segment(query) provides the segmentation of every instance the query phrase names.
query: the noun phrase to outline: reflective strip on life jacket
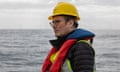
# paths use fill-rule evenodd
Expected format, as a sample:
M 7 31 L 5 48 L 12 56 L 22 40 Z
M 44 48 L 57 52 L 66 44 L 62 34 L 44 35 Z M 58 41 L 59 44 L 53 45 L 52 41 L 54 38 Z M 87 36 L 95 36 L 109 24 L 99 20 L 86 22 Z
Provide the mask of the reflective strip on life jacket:
M 56 58 L 58 52 L 57 52 L 53 54 L 52 54 L 50 58 L 50 61 L 53 63 Z
M 71 64 L 69 59 L 66 59 L 66 60 L 63 65 L 65 65 L 62 67 L 67 67 L 67 71 L 70 71 L 68 72 L 72 71 Z M 51 54 L 50 61 L 53 63 L 56 58 L 58 52 L 54 53 L 52 56 Z M 61 68 L 64 70 L 65 70 L 65 68 Z

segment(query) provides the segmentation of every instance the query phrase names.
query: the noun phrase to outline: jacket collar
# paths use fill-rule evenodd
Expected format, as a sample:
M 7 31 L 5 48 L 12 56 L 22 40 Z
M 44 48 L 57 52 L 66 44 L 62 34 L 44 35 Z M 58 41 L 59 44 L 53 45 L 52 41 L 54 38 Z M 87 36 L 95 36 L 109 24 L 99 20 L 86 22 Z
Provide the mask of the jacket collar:
M 66 38 L 66 40 L 69 39 L 83 39 L 89 37 L 94 37 L 95 35 L 95 34 L 87 30 L 81 29 L 76 29 L 75 31 Z

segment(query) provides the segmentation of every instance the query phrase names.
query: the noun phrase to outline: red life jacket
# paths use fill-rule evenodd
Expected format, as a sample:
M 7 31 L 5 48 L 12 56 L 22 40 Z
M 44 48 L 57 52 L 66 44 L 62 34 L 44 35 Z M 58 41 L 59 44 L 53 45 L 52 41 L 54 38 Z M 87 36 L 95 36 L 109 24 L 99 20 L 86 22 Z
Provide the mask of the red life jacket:
M 56 58 L 54 62 L 52 63 L 50 60 L 51 55 L 57 52 L 56 49 L 57 48 L 52 48 L 50 52 L 45 60 L 45 62 L 43 64 L 42 68 L 42 72 L 48 72 L 46 71 L 51 72 L 60 72 L 61 70 L 61 66 L 63 63 L 69 49 L 70 48 L 71 48 L 74 43 L 76 43 L 77 40 L 75 39 L 70 39 L 66 41 L 65 41 L 61 48 L 60 49 Z

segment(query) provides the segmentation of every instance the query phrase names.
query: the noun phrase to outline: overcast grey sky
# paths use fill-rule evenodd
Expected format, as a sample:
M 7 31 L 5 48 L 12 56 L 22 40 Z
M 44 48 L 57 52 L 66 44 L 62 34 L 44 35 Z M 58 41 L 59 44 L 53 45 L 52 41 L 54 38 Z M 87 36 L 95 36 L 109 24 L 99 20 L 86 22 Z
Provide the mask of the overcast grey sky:
M 77 6 L 81 19 L 79 22 L 80 23 L 79 27 L 91 29 L 120 29 L 120 20 L 117 19 L 120 19 L 120 0 L 0 0 L 0 29 L 37 29 L 46 28 L 50 28 L 49 22 L 47 18 L 48 18 L 48 16 L 52 14 L 52 10 L 58 1 L 68 1 L 73 3 Z

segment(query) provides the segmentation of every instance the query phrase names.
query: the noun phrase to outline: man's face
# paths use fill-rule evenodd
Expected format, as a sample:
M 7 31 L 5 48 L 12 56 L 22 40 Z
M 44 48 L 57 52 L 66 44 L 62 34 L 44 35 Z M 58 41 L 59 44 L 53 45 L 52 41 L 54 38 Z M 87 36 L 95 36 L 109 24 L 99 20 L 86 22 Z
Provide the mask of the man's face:
M 56 38 L 57 37 L 62 37 L 66 35 L 70 32 L 71 32 L 71 30 L 73 23 L 72 25 L 70 21 L 66 22 L 64 18 L 64 16 L 54 16 L 53 19 L 51 26 L 52 25 Z

